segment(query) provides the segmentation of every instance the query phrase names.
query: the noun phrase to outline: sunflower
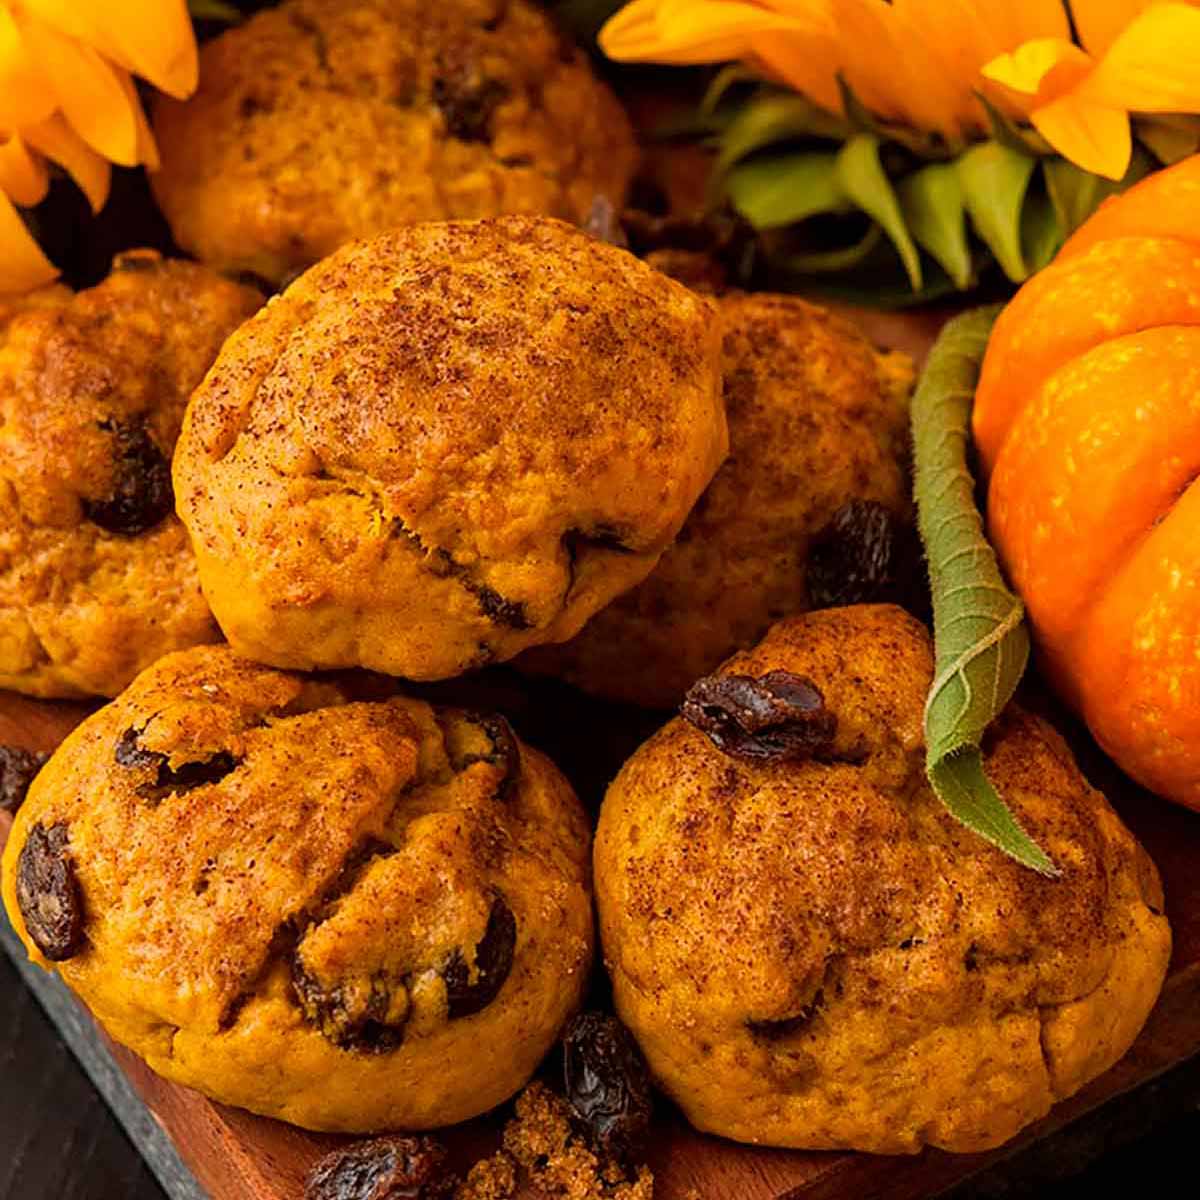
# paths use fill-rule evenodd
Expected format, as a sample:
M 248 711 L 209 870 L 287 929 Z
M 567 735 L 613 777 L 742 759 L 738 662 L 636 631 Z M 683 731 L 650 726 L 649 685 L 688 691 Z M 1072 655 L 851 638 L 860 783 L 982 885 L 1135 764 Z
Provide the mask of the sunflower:
M 898 250 L 914 292 L 922 286 L 921 248 L 960 289 L 976 281 L 976 264 L 968 232 L 1015 281 L 1034 270 L 1102 197 L 1151 168 L 1150 159 L 1168 163 L 1200 146 L 1200 0 L 823 0 L 634 0 L 612 16 L 600 34 L 600 46 L 612 59 L 677 64 L 734 63 L 718 76 L 714 97 L 755 78 L 758 88 L 715 129 L 726 193 L 751 224 L 773 229 L 848 209 L 867 214 Z M 831 269 L 854 259 L 853 246 L 823 257 Z M 787 144 L 798 152 L 764 163 L 761 153 Z M 1040 162 L 1045 183 L 1030 184 Z
M 28 231 L 14 205 L 32 207 L 44 197 L 49 185 L 49 163 L 57 164 L 75 180 L 95 212 L 102 207 L 109 193 L 111 164 L 157 167 L 157 151 L 132 78 L 135 74 L 170 95 L 183 99 L 196 88 L 198 68 L 197 50 L 185 0 L 0 0 L 0 293 L 24 291 L 50 282 L 58 273 Z

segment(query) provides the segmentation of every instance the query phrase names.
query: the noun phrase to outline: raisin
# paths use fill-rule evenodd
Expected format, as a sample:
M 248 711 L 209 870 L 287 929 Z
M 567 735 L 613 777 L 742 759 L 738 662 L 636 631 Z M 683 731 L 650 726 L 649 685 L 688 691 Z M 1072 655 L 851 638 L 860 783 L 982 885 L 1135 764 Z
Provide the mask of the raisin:
M 810 547 L 807 568 L 807 585 L 810 607 L 817 608 L 889 601 L 909 605 L 921 576 L 919 543 L 911 524 L 901 521 L 884 505 L 872 500 L 852 500 L 841 507 L 826 526 L 815 536 Z
M 32 941 L 48 960 L 58 962 L 71 958 L 82 949 L 84 942 L 84 918 L 82 898 L 68 849 L 68 826 L 61 822 L 47 828 L 39 823 L 32 827 L 18 857 L 16 893 L 18 905 Z
M 112 434 L 114 446 L 113 484 L 111 493 L 105 499 L 83 499 L 83 513 L 88 520 L 108 532 L 121 536 L 136 536 L 156 526 L 174 509 L 170 463 L 140 422 L 101 421 L 100 429 Z
M 429 1200 L 448 1195 L 454 1181 L 445 1171 L 446 1152 L 441 1143 L 429 1136 L 402 1136 L 396 1135 L 360 1141 L 327 1154 L 315 1163 L 306 1182 L 305 1200 Z
M 292 960 L 292 986 L 300 1008 L 306 1018 L 330 1041 L 342 1049 L 376 1054 L 390 1052 L 400 1045 L 404 1037 L 404 1024 L 388 1024 L 385 1019 L 393 1002 L 393 990 L 383 978 L 371 978 L 365 996 L 362 988 L 357 986 L 346 989 L 340 986 L 326 988 L 305 971 L 298 958 Z
M 441 968 L 446 989 L 448 1018 L 452 1020 L 477 1013 L 493 1001 L 501 989 L 511 970 L 516 945 L 517 929 L 514 915 L 502 896 L 495 895 L 484 934 L 475 948 L 474 959 L 476 978 L 471 983 L 470 970 L 461 950 L 455 949 Z
M 20 747 L 0 745 L 0 810 L 15 812 L 23 802 L 32 781 L 49 756 L 46 752 L 28 750 Z
M 810 679 L 785 670 L 773 670 L 759 679 L 744 675 L 712 675 L 699 680 L 687 693 L 681 710 L 683 717 L 708 737 L 718 749 L 733 757 L 756 761 L 777 761 L 818 757 L 830 751 L 837 727 L 836 716 L 825 708 L 823 694 Z
M 155 768 L 155 776 L 150 788 L 182 791 L 217 782 L 232 772 L 238 765 L 237 761 L 228 751 L 219 751 L 204 759 L 183 763 L 176 767 L 171 766 L 167 755 L 141 747 L 139 739 L 142 731 L 131 727 L 122 734 L 114 749 L 114 759 L 118 765 L 128 768 Z
M 629 1164 L 637 1157 L 647 1135 L 652 1115 L 653 1102 L 647 1067 L 630 1033 L 616 1017 L 598 1011 L 579 1014 L 568 1024 L 563 1036 L 565 1094 L 575 1118 L 585 1130 L 594 1149 L 601 1155 Z
M 495 110 L 509 95 L 509 87 L 501 81 L 478 78 L 472 70 L 456 70 L 435 79 L 433 86 L 433 102 L 444 116 L 447 133 L 460 141 L 485 143 L 491 140 L 491 124 Z
M 507 798 L 520 775 L 521 764 L 519 743 L 507 720 L 498 713 L 482 713 L 460 710 L 443 710 L 442 719 L 447 755 L 454 772 L 460 772 L 477 763 L 482 762 L 501 767 L 503 772 L 495 794 L 501 799 Z
M 619 214 L 609 197 L 598 192 L 593 198 L 589 214 L 583 226 L 584 230 L 595 238 L 623 249 L 628 249 L 629 243 L 622 226 Z

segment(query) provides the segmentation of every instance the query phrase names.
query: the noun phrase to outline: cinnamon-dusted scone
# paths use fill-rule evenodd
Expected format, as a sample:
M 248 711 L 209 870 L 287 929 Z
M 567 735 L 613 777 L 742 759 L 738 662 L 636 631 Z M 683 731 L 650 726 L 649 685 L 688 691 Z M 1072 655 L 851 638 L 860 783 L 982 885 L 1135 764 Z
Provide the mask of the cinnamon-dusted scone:
M 279 283 L 348 242 L 416 221 L 476 218 L 509 213 L 544 214 L 582 222 L 598 193 L 620 206 L 634 169 L 637 150 L 623 107 L 594 76 L 584 55 L 529 0 L 284 0 L 202 47 L 199 91 L 184 103 L 160 97 L 153 114 L 163 168 L 152 176 L 153 188 L 180 245 L 221 270 L 247 270 Z
M 594 694 L 656 708 L 676 705 L 689 685 L 735 650 L 751 645 L 777 619 L 829 602 L 832 583 L 837 601 L 894 598 L 885 592 L 921 570 L 918 558 L 903 553 L 910 539 L 915 546 L 905 464 L 908 456 L 908 399 L 913 380 L 912 360 L 900 353 L 880 354 L 848 322 L 799 298 L 766 294 L 730 294 L 719 301 L 725 332 L 723 355 L 724 392 L 730 432 L 730 455 L 651 576 L 594 617 L 570 643 L 536 648 L 520 660 L 527 669 L 555 674 Z M 842 580 L 864 558 L 875 570 L 872 579 Z M 820 579 L 810 579 L 809 566 L 815 552 Z
M 1086 784 L 1064 742 L 1046 722 L 1012 705 L 989 733 L 984 749 L 989 777 L 1063 874 L 1051 880 L 1020 866 L 953 821 L 923 777 L 922 707 L 933 669 L 929 637 L 919 622 L 889 605 L 825 610 L 782 622 L 753 650 L 736 656 L 690 692 L 684 711 L 632 757 L 607 793 L 597 834 L 594 867 L 603 943 L 619 1013 L 637 1037 L 658 1080 L 698 1128 L 744 1141 L 793 1147 L 907 1153 L 927 1144 L 959 1152 L 998 1146 L 1114 1063 L 1131 1044 L 1160 992 L 1172 943 L 1155 866 L 1099 793 Z
M 0 305 L 0 687 L 48 697 L 116 694 L 143 667 L 168 651 L 220 638 L 199 588 L 185 530 L 173 513 L 170 461 L 189 394 L 210 367 L 226 335 L 261 305 L 262 295 L 193 263 L 165 260 L 150 250 L 120 254 L 104 283 L 75 295 L 63 287 L 48 288 L 20 304 Z
M 720 334 L 713 305 L 619 250 L 556 220 L 510 217 L 478 222 L 417 225 L 348 247 L 313 268 L 231 338 L 190 404 L 174 465 L 178 509 L 193 538 L 203 588 L 231 645 L 251 658 L 289 668 L 365 666 L 415 680 L 445 677 L 575 633 L 591 614 L 650 572 L 727 451 L 719 367 Z
M 220 1100 L 311 1128 L 352 1131 L 431 1127 L 459 1122 L 502 1102 L 528 1079 L 582 994 L 593 949 L 587 826 L 571 788 L 548 760 L 518 742 L 502 717 L 442 708 L 403 698 L 355 700 L 339 687 L 252 664 L 224 647 L 200 647 L 165 657 L 69 736 L 37 778 L 14 824 L 3 858 L 3 900 L 34 961 L 57 970 L 114 1038 L 136 1050 L 161 1074 Z

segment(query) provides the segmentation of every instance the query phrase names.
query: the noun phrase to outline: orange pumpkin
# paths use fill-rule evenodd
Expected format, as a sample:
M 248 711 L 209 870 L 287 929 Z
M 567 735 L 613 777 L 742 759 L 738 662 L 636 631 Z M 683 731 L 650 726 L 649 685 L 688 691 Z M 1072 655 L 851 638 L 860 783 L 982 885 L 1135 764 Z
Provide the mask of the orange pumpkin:
M 1110 200 L 1069 240 L 1053 263 L 1027 283 L 1000 316 L 988 347 L 974 409 L 974 433 L 988 484 L 988 524 L 994 546 L 1027 608 L 1045 669 L 1112 757 L 1134 778 L 1170 799 L 1200 810 L 1200 485 L 1200 165 L 1200 155 L 1150 177 L 1124 195 Z

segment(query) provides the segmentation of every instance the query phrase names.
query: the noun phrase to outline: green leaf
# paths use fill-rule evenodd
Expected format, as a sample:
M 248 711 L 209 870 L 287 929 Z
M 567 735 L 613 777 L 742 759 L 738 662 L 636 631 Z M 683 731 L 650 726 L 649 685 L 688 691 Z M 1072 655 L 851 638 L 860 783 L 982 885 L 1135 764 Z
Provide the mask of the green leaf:
M 872 222 L 863 237 L 857 242 L 830 250 L 790 254 L 780 264 L 784 269 L 800 274 L 838 272 L 845 271 L 862 263 L 882 240 L 883 232 L 879 225 Z
M 730 63 L 721 68 L 710 83 L 699 106 L 699 112 L 702 117 L 708 117 L 715 113 L 729 91 L 738 84 L 758 81 L 762 78 L 749 68 L 740 63 Z
M 877 221 L 897 249 L 914 292 L 922 287 L 922 270 L 919 253 L 907 227 L 897 196 L 880 162 L 878 140 L 873 134 L 861 133 L 850 139 L 837 154 L 837 176 L 842 192 L 861 209 Z
M 736 166 L 725 177 L 725 190 L 736 210 L 757 229 L 779 228 L 820 213 L 843 212 L 849 208 L 847 198 L 840 188 L 837 170 L 837 157 L 834 153 L 804 152 L 756 158 Z
M 1123 180 L 1115 181 L 1088 173 L 1069 161 L 1059 157 L 1043 159 L 1042 169 L 1048 195 L 1054 207 L 1065 238 L 1075 231 L 1099 206 L 1104 200 L 1130 187 L 1154 169 L 1154 162 L 1143 148 L 1135 146 L 1129 167 Z
M 985 93 L 978 91 L 974 94 L 988 115 L 993 139 L 1019 153 L 1041 156 L 1052 154 L 1052 149 L 1047 141 L 1031 126 L 1022 126 L 1017 124 L 993 104 Z
M 193 19 L 207 19 L 235 23 L 240 21 L 243 15 L 235 5 L 219 0 L 188 0 L 188 10 Z
M 1031 273 L 1035 273 L 1047 266 L 1064 242 L 1066 236 L 1055 207 L 1046 193 L 1039 188 L 1028 192 L 1021 220 L 1021 234 L 1023 255 Z
M 1011 698 L 1028 661 L 1029 641 L 1021 602 L 1005 586 L 974 500 L 974 481 L 967 466 L 970 409 L 987 340 L 1000 308 L 993 306 L 964 313 L 947 324 L 929 356 L 912 404 L 916 495 L 920 530 L 928 559 L 934 607 L 936 666 L 925 709 L 926 771 L 932 787 L 946 808 L 963 824 L 1019 862 L 1048 876 L 1060 873 L 1052 861 L 1029 836 L 987 778 L 980 749 L 983 733 Z
M 844 132 L 844 126 L 802 96 L 778 92 L 765 92 L 742 105 L 721 140 L 721 149 L 713 168 L 715 176 L 719 176 L 737 161 L 776 142 L 812 135 L 839 139 Z
M 964 290 L 971 284 L 973 276 L 972 262 L 967 239 L 964 203 L 956 171 L 952 164 L 931 164 L 913 173 L 899 183 L 896 189 L 904 219 L 915 240 L 943 267 L 959 289 Z
M 1179 115 L 1156 116 L 1139 118 L 1135 123 L 1135 135 L 1154 155 L 1162 165 L 1169 166 L 1195 153 L 1200 147 L 1200 125 L 1194 117 Z
M 993 140 L 977 144 L 962 154 L 955 162 L 965 204 L 976 232 L 987 245 L 1010 280 L 1021 283 L 1029 273 L 1021 249 L 1021 216 L 1030 179 L 1036 165 L 1036 159 Z
M 846 118 L 851 128 L 859 132 L 876 133 L 878 129 L 875 116 L 860 100 L 841 72 L 836 77 Z

